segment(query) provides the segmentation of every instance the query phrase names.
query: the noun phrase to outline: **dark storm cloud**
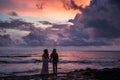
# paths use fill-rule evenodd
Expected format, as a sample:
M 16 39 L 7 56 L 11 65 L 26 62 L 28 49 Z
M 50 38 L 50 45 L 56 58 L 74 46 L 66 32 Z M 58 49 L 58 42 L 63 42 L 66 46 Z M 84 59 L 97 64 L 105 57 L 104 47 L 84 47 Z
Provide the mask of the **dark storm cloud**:
M 114 5 L 116 5 L 120 10 L 120 0 L 109 0 L 110 3 Z
M 104 0 L 106 1 L 100 0 L 93 0 L 89 6 L 85 8 L 84 9 L 76 5 L 73 0 L 71 0 L 72 9 L 77 9 L 83 12 L 81 13 L 83 14 L 77 14 L 74 19 L 69 20 L 69 22 L 72 22 L 73 24 L 74 25 L 69 27 L 71 28 L 67 29 L 66 28 L 66 33 L 70 34 L 68 35 L 68 39 L 66 40 L 61 40 L 59 43 L 59 45 L 70 46 L 70 45 L 77 46 L 97 46 L 110 45 L 114 44 L 112 42 L 115 40 L 112 40 L 120 37 L 119 33 L 120 35 L 120 27 L 118 26 L 120 26 L 119 22 L 120 24 L 119 18 L 120 20 L 120 15 L 119 17 L 120 11 L 118 5 L 112 4 L 108 1 L 110 0 Z M 117 13 L 118 15 L 114 14 Z
M 65 0 L 61 0 L 63 4 L 63 7 L 68 10 L 70 9 L 74 9 L 77 10 L 75 9 L 83 10 L 83 9 L 82 5 L 78 6 L 75 2 L 75 0 L 71 0 L 69 1 Z
M 50 28 L 53 28 L 64 29 L 68 27 L 70 25 L 66 24 L 55 24 Z
M 1 47 L 6 46 L 11 46 L 12 42 L 11 37 L 10 39 L 10 35 L 0 35 L 0 45 Z
M 70 2 L 69 2 L 65 0 L 61 0 L 63 4 L 63 7 L 68 10 L 71 9 L 71 5 Z
M 110 24 L 111 23 L 106 20 L 101 20 L 97 19 L 99 20 L 92 20 L 88 22 L 87 21 L 87 25 L 91 26 L 91 27 L 95 28 L 94 32 L 95 30 L 95 37 L 102 37 L 111 39 L 115 38 L 120 37 L 119 33 L 120 35 L 120 29 L 117 28 Z
M 74 20 L 72 19 L 70 19 L 67 21 L 73 23 Z
M 8 15 L 13 16 L 19 16 L 16 12 L 12 11 L 13 12 L 9 12 Z
M 51 28 L 62 28 L 60 29 L 67 27 L 68 25 L 69 24 L 64 24 L 56 23 L 52 23 L 48 21 L 37 21 L 40 23 L 44 25 L 52 25 Z
M 84 27 L 76 25 L 73 25 L 72 27 L 71 25 L 69 29 L 66 29 L 65 33 L 63 35 L 60 35 L 61 38 L 64 38 L 67 36 L 62 36 L 66 33 L 67 34 L 69 35 L 67 37 L 69 38 L 65 40 L 63 39 L 62 41 L 62 39 L 59 41 L 59 45 L 64 46 L 97 46 L 110 45 L 110 43 L 103 40 L 102 39 L 92 38 L 92 41 L 90 35 L 86 29 Z
M 40 2 L 39 1 L 36 5 L 37 9 L 43 10 L 42 9 L 44 8 L 45 4 L 46 3 Z
M 27 35 L 28 36 L 23 37 L 24 41 L 26 42 L 28 46 L 44 46 L 46 44 L 47 36 L 45 35 L 47 35 L 45 31 L 39 28 L 39 29 L 36 28 L 35 30 L 31 31 L 32 32 Z
M 105 41 L 105 40 L 98 38 L 100 37 L 96 38 L 91 37 L 91 35 L 92 35 L 90 30 L 88 29 L 90 28 L 85 28 L 83 24 L 82 26 L 80 23 L 80 18 L 81 20 L 80 16 L 81 18 L 80 14 L 77 14 L 73 20 L 72 19 L 72 23 L 75 25 L 71 25 L 69 28 L 65 28 L 65 29 L 64 33 L 59 34 L 59 38 L 60 36 L 61 40 L 59 40 L 59 45 L 64 46 L 100 46 L 107 45 L 111 45 L 111 43 Z M 67 34 L 66 36 L 62 36 L 66 34 Z
M 38 46 L 51 45 L 70 46 L 99 46 L 108 45 L 112 45 L 112 43 L 108 40 L 112 39 L 111 40 L 115 39 L 120 38 L 120 9 L 119 0 L 92 0 L 91 5 L 83 9 L 82 6 L 83 5 L 79 6 L 75 4 L 74 0 L 70 0 L 70 3 L 64 2 L 65 0 L 61 0 L 63 1 L 63 6 L 67 9 L 77 9 L 83 12 L 81 13 L 83 14 L 77 14 L 74 19 L 68 20 L 74 24 L 68 27 L 68 24 L 57 24 L 51 23 L 47 21 L 41 21 L 39 22 L 45 25 L 52 25 L 51 27 L 46 29 L 47 30 L 43 30 L 39 28 L 34 28 L 33 24 L 20 20 L 2 21 L 0 21 L 0 28 L 12 28 L 23 29 L 25 30 L 26 28 L 31 31 L 27 36 L 23 37 L 23 38 L 27 44 L 27 45 L 32 46 Z M 49 38 L 50 37 L 54 36 L 52 37 L 56 36 L 60 37 L 55 41 Z M 116 44 L 118 42 L 117 40 Z M 30 26 L 32 27 L 29 27 Z
M 83 5 L 79 6 L 77 4 L 76 5 L 74 0 L 71 0 L 71 8 L 76 9 L 78 9 L 83 10 L 82 6 Z
M 83 24 L 85 28 L 93 28 L 94 30 L 94 34 L 95 36 L 93 37 L 98 37 L 107 39 L 111 39 L 120 38 L 120 19 L 119 21 L 120 17 L 120 7 L 119 3 L 120 1 L 118 0 L 104 0 L 106 1 L 100 0 L 92 0 L 91 4 L 89 4 L 91 5 L 87 7 L 82 10 L 80 8 L 76 8 L 77 6 L 73 6 L 75 7 L 75 9 L 78 9 L 82 11 L 82 14 L 79 14 L 78 19 L 79 19 L 78 23 L 82 23 Z
M 69 26 L 71 27 L 68 29 L 66 29 L 66 31 L 69 35 L 67 40 L 61 40 L 59 43 L 59 45 L 70 46 L 68 45 L 79 46 L 97 46 L 110 45 L 114 44 L 115 40 L 115 39 L 120 38 L 120 19 L 120 8 L 119 1 L 117 0 L 92 0 L 91 4 L 87 7 L 83 9 L 82 9 L 74 3 L 75 2 L 71 0 L 72 7 L 70 8 L 75 9 L 82 11 L 82 14 L 77 14 L 74 19 L 68 21 L 73 23 L 73 26 Z
M 101 40 L 97 41 L 97 40 L 89 42 L 90 41 L 80 40 L 74 40 L 76 41 L 72 40 L 64 40 L 58 44 L 61 46 L 101 46 L 112 45 L 110 43 L 106 43 L 106 42 Z
M 33 24 L 34 23 L 31 23 L 24 21 L 20 19 L 11 19 L 8 21 L 0 21 L 0 28 L 5 28 L 14 29 L 27 30 L 29 31 L 34 29 L 35 28 Z
M 48 21 L 37 21 L 40 23 L 44 25 L 51 25 L 54 24 Z

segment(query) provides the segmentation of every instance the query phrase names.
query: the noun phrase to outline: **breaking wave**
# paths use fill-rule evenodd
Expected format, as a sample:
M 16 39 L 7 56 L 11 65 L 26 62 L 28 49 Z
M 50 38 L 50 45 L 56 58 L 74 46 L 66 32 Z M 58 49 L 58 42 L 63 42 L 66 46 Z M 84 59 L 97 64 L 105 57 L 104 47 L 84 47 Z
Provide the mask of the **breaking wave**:
M 63 63 L 82 63 L 86 64 L 95 63 L 109 63 L 120 62 L 120 60 L 116 59 L 102 59 L 96 60 L 89 59 L 85 60 L 61 60 L 58 62 L 62 64 Z M 0 60 L 0 63 L 7 63 L 5 64 L 10 63 L 8 64 L 12 63 L 10 64 L 15 63 L 41 63 L 43 61 L 41 60 L 36 59 L 33 59 L 29 60 Z

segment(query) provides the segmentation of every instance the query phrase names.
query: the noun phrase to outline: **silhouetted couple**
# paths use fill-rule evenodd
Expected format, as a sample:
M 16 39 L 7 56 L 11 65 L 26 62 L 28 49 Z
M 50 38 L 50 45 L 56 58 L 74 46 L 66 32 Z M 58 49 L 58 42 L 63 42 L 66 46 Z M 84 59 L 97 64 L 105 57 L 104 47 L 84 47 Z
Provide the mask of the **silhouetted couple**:
M 48 65 L 49 59 L 51 63 L 52 61 L 53 67 L 53 73 L 57 73 L 57 64 L 59 59 L 58 55 L 55 48 L 54 50 L 53 48 L 53 50 L 50 56 L 50 60 L 49 57 L 48 51 L 49 50 L 45 49 L 43 54 L 42 57 L 43 63 L 42 68 L 42 72 L 40 73 L 44 74 L 48 74 Z

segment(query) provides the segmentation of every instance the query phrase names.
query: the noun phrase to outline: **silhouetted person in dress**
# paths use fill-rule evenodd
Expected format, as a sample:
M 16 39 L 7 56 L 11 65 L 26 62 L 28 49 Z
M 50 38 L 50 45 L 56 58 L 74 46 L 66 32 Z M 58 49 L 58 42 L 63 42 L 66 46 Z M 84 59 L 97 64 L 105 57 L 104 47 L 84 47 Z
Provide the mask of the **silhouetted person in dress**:
M 50 62 L 52 62 L 53 66 L 53 73 L 57 73 L 57 64 L 59 60 L 58 53 L 57 55 L 56 49 L 53 49 L 53 50 L 50 56 Z
M 42 68 L 41 74 L 48 74 L 48 67 L 49 57 L 48 50 L 46 49 L 44 49 L 44 52 L 42 56 L 43 63 Z

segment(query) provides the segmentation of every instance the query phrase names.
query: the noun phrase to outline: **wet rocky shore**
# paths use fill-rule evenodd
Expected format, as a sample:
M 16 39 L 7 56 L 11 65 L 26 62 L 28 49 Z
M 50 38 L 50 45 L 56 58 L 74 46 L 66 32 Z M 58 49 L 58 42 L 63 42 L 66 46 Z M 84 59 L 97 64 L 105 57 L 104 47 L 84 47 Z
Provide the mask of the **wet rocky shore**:
M 68 75 L 68 80 L 120 80 L 120 68 L 116 68 L 108 69 L 110 68 L 98 69 L 92 69 L 89 68 L 85 69 L 76 70 L 73 72 L 69 72 Z
M 45 74 L 43 75 L 41 74 L 31 75 L 17 76 L 0 76 L 0 80 L 120 80 L 120 68 L 111 68 L 97 69 L 86 68 L 86 69 L 75 70 L 75 71 L 70 72 L 66 73 L 62 73 L 52 74 L 53 73 L 49 74 Z

